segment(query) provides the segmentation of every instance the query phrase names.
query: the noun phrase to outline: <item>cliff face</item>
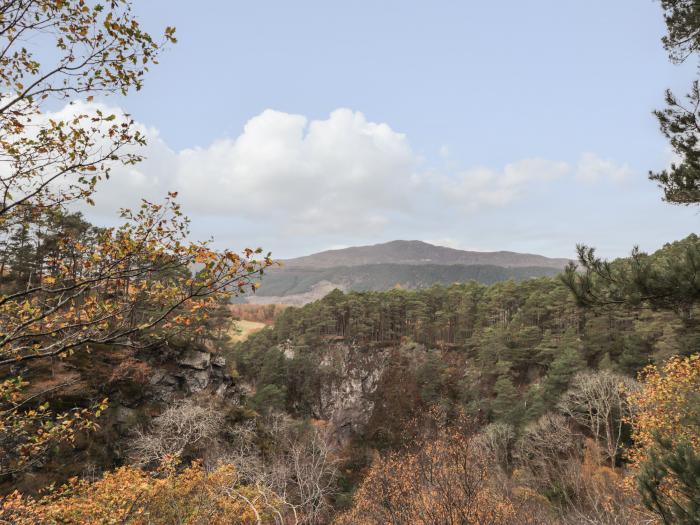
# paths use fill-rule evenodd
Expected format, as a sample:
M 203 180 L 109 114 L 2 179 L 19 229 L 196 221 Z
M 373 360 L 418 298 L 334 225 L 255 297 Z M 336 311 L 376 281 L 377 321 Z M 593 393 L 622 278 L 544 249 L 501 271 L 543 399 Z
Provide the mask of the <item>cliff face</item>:
M 155 366 L 153 375 L 148 379 L 157 400 L 169 401 L 173 396 L 192 394 L 207 390 L 223 398 L 234 393 L 230 388 L 233 384 L 232 378 L 228 372 L 225 358 L 217 353 L 215 349 L 209 344 L 204 344 L 200 346 L 175 349 L 166 357 L 165 361 Z
M 373 397 L 387 362 L 388 354 L 386 350 L 372 352 L 347 344 L 332 345 L 321 361 L 320 367 L 321 375 L 327 379 L 321 382 L 318 403 L 315 409 L 317 418 L 329 421 L 332 439 L 336 447 L 342 446 L 354 436 L 363 431 L 374 409 L 374 401 Z
M 354 344 L 338 338 L 329 338 L 321 345 L 310 347 L 304 344 L 296 346 L 289 340 L 276 345 L 276 350 L 283 356 L 290 370 L 298 371 L 294 363 L 306 362 L 310 364 L 305 372 L 292 372 L 295 380 L 312 379 L 306 383 L 303 405 L 296 405 L 294 400 L 298 394 L 291 393 L 292 412 L 298 412 L 301 417 L 311 417 L 325 422 L 333 448 L 340 449 L 357 439 L 362 441 L 385 427 L 387 412 L 391 413 L 399 399 L 396 414 L 390 415 L 392 432 L 404 423 L 397 418 L 413 415 L 411 408 L 419 401 L 415 383 L 416 371 L 428 358 L 431 352 L 422 345 L 413 343 L 380 347 Z M 234 390 L 240 391 L 242 386 L 234 385 Z M 401 380 L 402 374 L 406 377 L 406 381 Z M 254 390 L 249 394 L 255 396 Z
M 120 465 L 126 460 L 129 440 L 137 427 L 144 425 L 167 405 L 177 399 L 190 395 L 217 396 L 236 406 L 241 403 L 242 391 L 234 382 L 229 372 L 226 361 L 210 341 L 196 344 L 188 343 L 164 345 L 147 351 L 136 352 L 108 347 L 96 347 L 88 354 L 83 352 L 46 366 L 31 368 L 22 372 L 30 379 L 30 388 L 43 389 L 48 384 L 69 384 L 57 390 L 51 402 L 58 407 L 91 407 L 97 400 L 108 398 L 110 407 L 98 418 L 99 430 L 88 435 L 80 436 L 74 446 L 66 446 L 32 471 L 20 474 L 5 482 L 27 493 L 33 493 L 37 488 L 52 482 L 62 483 L 69 477 L 95 473 Z
M 99 430 L 87 436 L 81 436 L 74 446 L 67 446 L 34 471 L 10 480 L 12 486 L 29 493 L 51 482 L 61 483 L 73 476 L 97 475 L 127 462 L 134 430 L 145 425 L 176 400 L 189 396 L 216 397 L 233 413 L 246 405 L 246 401 L 255 395 L 255 388 L 249 378 L 237 377 L 215 344 L 209 341 L 195 343 L 172 343 L 146 351 L 132 352 L 110 348 L 96 348 L 89 354 L 81 353 L 55 365 L 52 370 L 34 370 L 35 379 L 52 377 L 56 381 L 72 380 L 71 386 L 60 391 L 54 400 L 57 405 L 72 406 L 90 406 L 100 399 L 109 398 L 109 407 L 99 418 Z M 322 349 L 297 346 L 288 341 L 276 346 L 289 364 L 305 353 L 313 357 L 314 392 L 307 414 L 316 419 L 326 421 L 333 447 L 341 449 L 356 439 L 373 433 L 371 429 L 384 422 L 383 410 L 393 410 L 395 403 L 387 389 L 394 386 L 399 398 L 413 399 L 416 393 L 401 381 L 394 381 L 393 371 L 404 366 L 396 359 L 405 358 L 414 371 L 430 352 L 420 345 L 413 344 L 400 347 L 371 347 L 352 344 L 339 339 L 326 341 Z
M 243 387 L 234 382 L 225 359 L 218 351 L 213 343 L 206 341 L 201 343 L 180 345 L 164 345 L 156 351 L 145 352 L 138 356 L 139 360 L 149 372 L 135 384 L 129 384 L 133 377 L 115 385 L 109 393 L 111 401 L 107 416 L 114 415 L 115 429 L 119 442 L 128 437 L 134 426 L 142 424 L 150 417 L 159 413 L 163 407 L 178 399 L 192 395 L 215 396 L 225 400 L 232 405 L 240 405 L 244 390 Z

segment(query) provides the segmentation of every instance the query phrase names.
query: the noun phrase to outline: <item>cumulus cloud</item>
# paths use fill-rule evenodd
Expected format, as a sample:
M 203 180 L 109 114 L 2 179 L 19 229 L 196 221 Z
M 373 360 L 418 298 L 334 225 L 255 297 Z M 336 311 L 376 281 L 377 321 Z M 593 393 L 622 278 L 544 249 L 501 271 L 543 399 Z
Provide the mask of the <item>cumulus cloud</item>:
M 419 161 L 411 149 L 404 135 L 394 132 L 388 125 L 369 122 L 361 113 L 339 108 L 325 120 L 309 121 L 303 116 L 268 110 L 250 120 L 236 139 L 218 141 L 207 148 L 186 150 L 179 153 L 174 183 L 194 210 L 218 214 L 230 214 L 234 205 L 238 212 L 255 215 L 269 213 L 280 214 L 287 218 L 287 225 L 318 230 L 340 231 L 353 224 L 362 227 L 377 227 L 386 220 L 386 212 L 410 212 L 412 191 L 420 182 L 417 173 Z
M 610 160 L 601 158 L 595 154 L 589 152 L 583 154 L 578 163 L 576 171 L 576 178 L 582 182 L 592 183 L 608 179 L 617 182 L 621 182 L 631 177 L 634 174 L 627 164 L 620 165 Z
M 326 119 L 310 121 L 304 116 L 268 110 L 249 120 L 238 138 L 218 140 L 207 147 L 172 151 L 154 129 L 148 130 L 149 143 L 144 153 L 146 160 L 134 166 L 117 168 L 112 178 L 98 193 L 96 201 L 101 210 L 108 211 L 134 200 L 135 195 L 156 199 L 169 191 L 179 191 L 184 208 L 188 213 L 221 216 L 241 215 L 247 218 L 284 217 L 281 228 L 309 233 L 343 231 L 349 228 L 376 228 L 385 224 L 390 214 L 406 214 L 413 210 L 415 189 L 422 184 L 419 168 L 421 160 L 412 150 L 405 136 L 392 130 L 388 125 L 369 122 L 362 113 L 339 108 Z
M 479 210 L 503 207 L 524 198 L 530 189 L 564 179 L 591 181 L 606 177 L 618 180 L 628 176 L 629 168 L 586 153 L 574 168 L 565 162 L 532 157 L 507 164 L 502 168 L 480 167 L 453 171 L 452 167 L 435 169 L 413 149 L 405 135 L 394 130 L 388 124 L 371 122 L 361 112 L 338 108 L 325 119 L 311 120 L 304 116 L 277 111 L 267 110 L 249 120 L 238 137 L 218 140 L 207 146 L 173 151 L 162 138 L 157 129 L 136 124 L 148 137 L 148 146 L 141 152 L 147 159 L 136 165 L 115 168 L 112 178 L 99 188 L 96 197 L 97 208 L 90 212 L 111 215 L 120 207 L 137 205 L 140 198 L 159 200 L 169 191 L 178 191 L 185 213 L 197 219 L 205 218 L 218 229 L 211 233 L 219 236 L 229 222 L 242 221 L 269 235 L 272 231 L 279 235 L 342 235 L 344 239 L 380 232 L 389 225 L 414 225 L 432 221 L 436 224 Z M 52 116 L 67 117 L 71 112 L 95 110 L 121 114 L 118 108 L 77 103 Z M 442 156 L 449 155 L 448 149 L 443 147 Z

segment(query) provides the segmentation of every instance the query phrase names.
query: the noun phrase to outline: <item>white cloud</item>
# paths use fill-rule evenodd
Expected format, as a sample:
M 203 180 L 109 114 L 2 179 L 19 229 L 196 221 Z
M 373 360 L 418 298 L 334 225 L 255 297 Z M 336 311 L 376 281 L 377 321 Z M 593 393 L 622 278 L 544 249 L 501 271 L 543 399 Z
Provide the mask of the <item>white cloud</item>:
M 531 185 L 556 180 L 566 175 L 571 171 L 568 163 L 536 158 L 531 158 L 508 164 L 500 171 L 484 167 L 480 167 L 461 172 L 454 177 L 445 177 L 442 182 L 445 198 L 461 208 L 473 211 L 485 206 L 503 206 L 512 202 L 523 194 Z
M 576 171 L 576 178 L 581 181 L 589 183 L 597 182 L 600 180 L 610 179 L 616 182 L 621 182 L 630 178 L 634 174 L 627 164 L 620 165 L 610 160 L 601 158 L 595 154 L 589 152 L 583 154 L 578 163 Z
M 388 124 L 371 122 L 361 112 L 338 108 L 325 119 L 311 120 L 301 115 L 267 110 L 249 120 L 238 137 L 218 140 L 208 146 L 173 151 L 155 129 L 136 123 L 149 139 L 144 161 L 134 166 L 115 167 L 112 178 L 99 187 L 95 199 L 98 206 L 89 213 L 112 216 L 118 208 L 137 205 L 141 197 L 160 201 L 168 191 L 178 191 L 184 211 L 201 224 L 213 225 L 212 236 L 221 237 L 245 224 L 252 236 L 292 238 L 296 235 L 313 236 L 334 236 L 341 242 L 360 237 L 377 237 L 384 231 L 425 229 L 437 232 L 448 224 L 457 225 L 468 215 L 478 210 L 497 209 L 525 199 L 529 191 L 559 180 L 596 180 L 603 177 L 622 179 L 628 176 L 629 168 L 590 154 L 584 154 L 575 168 L 564 162 L 538 158 L 529 158 L 510 163 L 498 170 L 487 166 L 455 171 L 450 165 L 434 170 L 411 147 L 406 136 L 393 130 Z M 75 111 L 87 111 L 98 106 L 77 103 L 53 116 L 65 116 Z M 118 109 L 100 106 L 103 112 L 121 113 Z M 446 146 L 440 154 L 450 155 Z
M 388 125 L 369 122 L 362 113 L 339 108 L 326 119 L 310 121 L 303 116 L 268 110 L 249 120 L 238 138 L 218 140 L 206 148 L 195 148 L 174 152 L 154 133 L 145 152 L 146 160 L 128 170 L 120 168 L 97 196 L 97 204 L 105 210 L 122 204 L 127 194 L 145 193 L 144 197 L 155 198 L 171 190 L 180 191 L 183 207 L 188 213 L 224 216 L 241 215 L 249 219 L 283 217 L 280 228 L 308 233 L 344 231 L 350 228 L 382 228 L 391 213 L 408 213 L 413 209 L 413 190 L 421 184 L 420 159 L 411 149 L 405 136 L 392 130 Z

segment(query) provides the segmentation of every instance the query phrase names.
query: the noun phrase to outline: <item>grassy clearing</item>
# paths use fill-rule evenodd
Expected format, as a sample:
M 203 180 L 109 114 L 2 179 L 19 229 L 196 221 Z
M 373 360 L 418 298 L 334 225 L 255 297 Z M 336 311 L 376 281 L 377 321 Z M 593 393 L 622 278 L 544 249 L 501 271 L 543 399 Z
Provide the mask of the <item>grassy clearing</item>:
M 238 320 L 233 323 L 231 331 L 231 337 L 234 342 L 240 342 L 246 340 L 251 335 L 261 330 L 267 326 L 265 323 L 261 322 L 245 320 Z

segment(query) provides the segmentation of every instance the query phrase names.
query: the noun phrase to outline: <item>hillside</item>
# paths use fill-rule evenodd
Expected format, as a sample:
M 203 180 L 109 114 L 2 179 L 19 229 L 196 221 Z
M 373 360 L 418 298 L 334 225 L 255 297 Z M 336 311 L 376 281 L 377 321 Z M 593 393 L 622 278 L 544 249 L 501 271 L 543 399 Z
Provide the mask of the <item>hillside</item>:
M 473 280 L 483 284 L 489 284 L 510 279 L 520 281 L 530 278 L 556 275 L 569 260 L 548 258 L 544 256 L 503 251 L 495 252 L 479 252 L 458 250 L 434 245 L 420 241 L 393 241 L 389 243 L 332 250 L 284 261 L 284 268 L 267 271 L 262 286 L 255 295 L 247 298 L 248 302 L 258 304 L 280 303 L 299 306 L 321 298 L 336 288 L 346 291 L 382 291 L 397 287 L 408 289 L 421 289 L 437 284 L 448 284 Z
M 421 438 L 412 425 L 432 428 L 457 413 L 463 415 L 464 432 L 476 433 L 473 442 L 489 451 L 484 462 L 497 473 L 500 485 L 538 495 L 538 503 L 528 509 L 538 517 L 535 521 L 515 520 L 507 524 L 536 523 L 568 524 L 581 523 L 579 505 L 589 512 L 587 500 L 562 503 L 549 487 L 563 486 L 577 497 L 593 487 L 615 499 L 615 523 L 652 523 L 631 497 L 598 482 L 599 471 L 618 484 L 631 471 L 625 455 L 632 447 L 629 428 L 617 414 L 631 413 L 630 394 L 643 387 L 632 379 L 647 365 L 696 350 L 697 325 L 688 324 L 671 311 L 630 308 L 624 304 L 603 313 L 579 308 L 570 290 L 560 279 L 546 277 L 518 283 L 506 281 L 487 286 L 473 282 L 415 290 L 396 289 L 384 292 L 333 292 L 317 302 L 283 310 L 273 325 L 236 345 L 228 355 L 243 382 L 250 385 L 249 406 L 282 411 L 296 418 L 322 421 L 330 443 L 349 458 L 340 467 L 342 493 L 335 499 L 339 508 L 352 498 L 352 510 L 334 523 L 340 525 L 363 523 L 367 499 L 377 513 L 372 494 L 384 495 L 377 483 L 397 483 L 386 464 L 366 458 L 414 449 Z M 619 423 L 613 440 L 578 416 L 585 406 L 597 408 L 612 401 L 608 415 Z M 455 465 L 454 450 L 435 446 L 437 440 L 432 434 L 420 460 L 431 466 L 444 459 L 447 471 Z M 595 475 L 588 477 L 584 445 L 594 452 Z M 418 463 L 417 472 L 406 476 L 411 488 L 419 481 L 424 463 Z M 403 477 L 405 465 L 417 464 L 407 460 L 399 466 L 388 464 Z M 447 445 L 460 442 L 459 434 L 445 437 Z M 470 457 L 463 465 L 478 465 L 479 457 Z M 610 524 L 608 519 L 588 523 Z
M 396 264 L 415 265 L 431 264 L 436 265 L 489 265 L 509 268 L 530 267 L 543 267 L 561 269 L 569 262 L 565 258 L 550 258 L 539 255 L 518 253 L 508 251 L 486 252 L 468 251 L 439 246 L 420 241 L 397 240 L 376 245 L 352 247 L 334 250 L 329 250 L 306 256 L 285 260 L 285 268 L 299 268 L 314 269 L 344 266 L 359 266 L 390 263 Z
M 556 275 L 560 270 L 544 267 L 525 267 L 509 268 L 490 265 L 450 265 L 428 264 L 422 265 L 387 263 L 314 269 L 300 268 L 293 268 L 269 271 L 264 278 L 262 287 L 257 291 L 256 296 L 247 298 L 249 302 L 259 304 L 278 303 L 282 304 L 301 305 L 321 298 L 336 288 L 346 291 L 382 291 L 397 287 L 407 289 L 421 289 L 437 284 L 448 284 L 473 280 L 483 284 L 492 284 L 499 281 L 513 279 L 518 282 L 530 278 Z

